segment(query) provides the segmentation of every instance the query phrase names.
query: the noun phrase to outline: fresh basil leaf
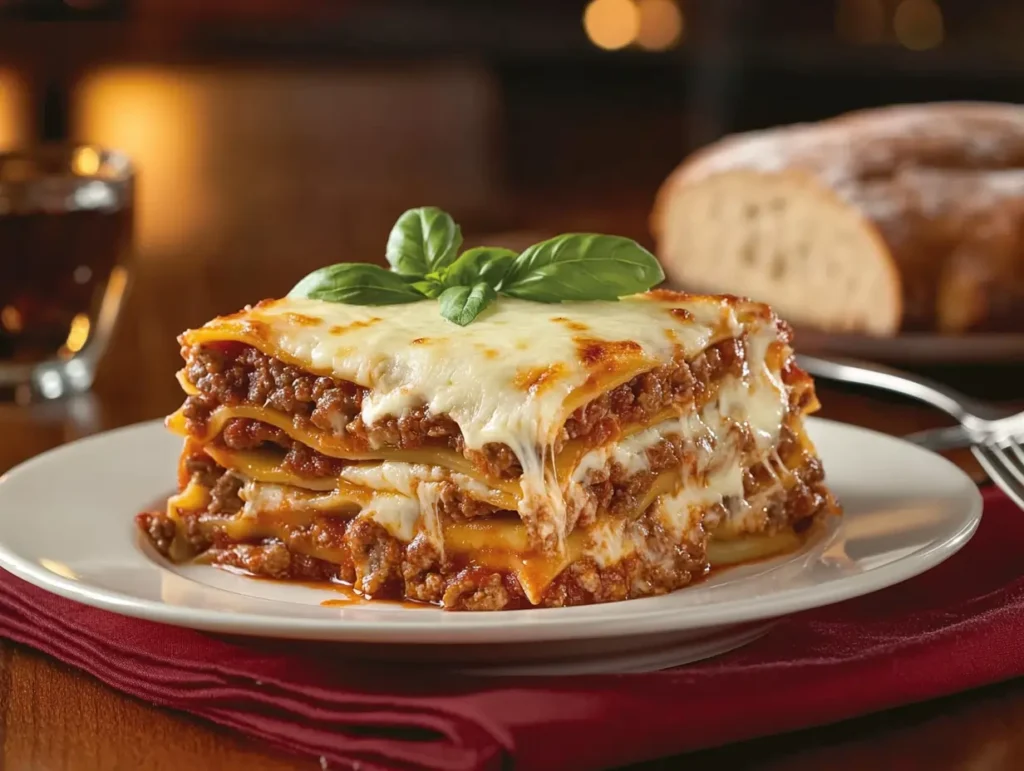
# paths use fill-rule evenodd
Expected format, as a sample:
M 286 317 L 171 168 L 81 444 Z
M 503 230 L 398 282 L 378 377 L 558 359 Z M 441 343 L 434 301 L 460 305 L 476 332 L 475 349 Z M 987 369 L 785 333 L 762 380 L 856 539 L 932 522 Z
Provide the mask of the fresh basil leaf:
M 287 296 L 291 298 L 306 298 L 355 305 L 385 305 L 415 302 L 424 299 L 424 295 L 399 275 L 376 265 L 361 263 L 344 263 L 325 267 L 312 272 L 300 281 Z
M 431 273 L 422 279 L 410 282 L 410 285 L 423 295 L 431 299 L 439 297 L 445 288 L 437 273 Z
M 464 252 L 440 274 L 440 279 L 445 287 L 462 286 L 471 286 L 479 282 L 484 282 L 493 288 L 497 288 L 517 256 L 515 251 L 498 247 L 477 247 Z
M 497 295 L 494 289 L 488 284 L 484 282 L 479 282 L 472 286 L 454 286 L 447 289 L 439 296 L 440 314 L 446 319 L 460 326 L 465 326 L 472 322 L 486 307 L 496 299 Z
M 529 246 L 514 262 L 499 288 L 501 292 L 518 298 L 549 303 L 565 301 L 609 300 L 645 291 L 664 280 L 663 270 L 653 255 L 634 241 L 622 237 L 593 234 L 566 234 Z
M 435 207 L 421 207 L 406 211 L 399 217 L 391 231 L 386 248 L 386 258 L 394 271 L 405 276 L 422 277 L 431 272 L 443 269 L 454 261 L 462 244 L 461 230 L 449 214 Z

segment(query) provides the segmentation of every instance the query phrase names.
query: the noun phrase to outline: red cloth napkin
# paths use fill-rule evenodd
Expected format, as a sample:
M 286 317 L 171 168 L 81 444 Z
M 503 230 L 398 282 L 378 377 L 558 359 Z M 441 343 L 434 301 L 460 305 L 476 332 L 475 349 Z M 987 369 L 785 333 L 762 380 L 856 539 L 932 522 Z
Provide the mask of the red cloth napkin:
M 976 536 L 957 556 L 922 576 L 882 592 L 791 618 L 753 644 L 713 660 L 657 673 L 553 678 L 455 679 L 424 671 L 373 670 L 344 660 L 336 645 L 229 639 L 114 615 L 53 596 L 0 570 L 0 635 L 24 643 L 88 672 L 117 689 L 153 703 L 188 712 L 296 752 L 318 757 L 329 767 L 372 769 L 499 769 L 598 769 L 845 719 L 889 707 L 928 699 L 1024 674 L 1024 514 L 994 489 L 986 493 L 985 517 Z

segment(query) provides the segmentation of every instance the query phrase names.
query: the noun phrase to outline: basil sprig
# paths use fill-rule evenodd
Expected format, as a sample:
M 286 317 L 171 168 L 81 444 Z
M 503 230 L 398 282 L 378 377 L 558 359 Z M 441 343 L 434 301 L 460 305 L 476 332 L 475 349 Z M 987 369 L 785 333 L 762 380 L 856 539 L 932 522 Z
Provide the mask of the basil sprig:
M 422 207 L 406 211 L 400 216 L 390 233 L 386 248 L 386 258 L 393 271 L 403 275 L 419 278 L 431 272 L 444 269 L 455 260 L 462 243 L 461 230 L 449 214 L 435 207 Z
M 385 253 L 391 270 L 368 264 L 338 264 L 319 269 L 302 279 L 291 291 L 288 296 L 359 305 L 383 305 L 413 302 L 428 298 L 438 298 L 441 316 L 460 326 L 468 325 L 501 294 L 544 303 L 569 301 L 610 300 L 646 291 L 665 279 L 661 267 L 653 255 L 631 239 L 597 234 L 564 234 L 534 245 L 517 255 L 513 250 L 497 247 L 478 247 L 459 253 L 462 243 L 461 231 L 450 215 L 434 207 L 423 207 L 404 212 L 390 233 Z

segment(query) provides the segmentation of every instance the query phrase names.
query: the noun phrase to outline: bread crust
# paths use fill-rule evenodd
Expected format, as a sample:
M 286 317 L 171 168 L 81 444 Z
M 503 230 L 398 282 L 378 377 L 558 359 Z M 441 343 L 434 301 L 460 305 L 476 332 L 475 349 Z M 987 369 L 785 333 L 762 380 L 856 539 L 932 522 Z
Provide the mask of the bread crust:
M 902 330 L 939 330 L 950 333 L 1024 330 L 1024 135 L 1024 106 L 975 102 L 947 102 L 860 110 L 818 123 L 800 124 L 729 136 L 689 156 L 667 179 L 657 194 L 649 225 L 660 247 L 667 227 L 668 202 L 684 188 L 723 173 L 742 170 L 761 175 L 800 173 L 814 180 L 814 189 L 860 214 L 872 238 L 880 242 L 903 289 Z M 996 235 L 979 236 L 978 228 L 998 231 Z

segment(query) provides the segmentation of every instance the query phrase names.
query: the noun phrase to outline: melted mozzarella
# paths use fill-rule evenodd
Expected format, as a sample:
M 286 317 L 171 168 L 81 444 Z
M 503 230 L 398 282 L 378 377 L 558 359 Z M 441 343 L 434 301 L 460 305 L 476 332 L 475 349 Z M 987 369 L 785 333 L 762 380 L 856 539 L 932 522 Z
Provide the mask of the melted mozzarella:
M 243 501 L 242 516 L 252 518 L 265 513 L 284 513 L 298 511 L 334 512 L 347 506 L 351 508 L 360 506 L 367 499 L 362 495 L 354 495 L 339 491 L 313 491 L 284 485 L 247 480 L 238 494 Z
M 340 479 L 374 490 L 394 491 L 407 496 L 414 496 L 416 488 L 421 481 L 443 481 L 447 475 L 444 469 L 436 466 L 389 461 L 373 464 L 364 464 L 349 466 L 342 469 Z
M 371 519 L 379 524 L 395 538 L 405 543 L 411 542 L 416 535 L 425 512 L 422 511 L 419 500 L 401 495 L 378 494 L 373 496 L 370 502 L 362 511 L 359 516 Z
M 626 521 L 622 518 L 599 520 L 587 532 L 588 541 L 584 553 L 588 556 L 592 557 L 599 567 L 608 567 L 616 564 L 635 550 L 632 540 L 627 534 Z
M 730 381 L 719 392 L 719 408 L 722 414 L 749 425 L 759 449 L 766 450 L 774 446 L 779 437 L 788 402 L 786 391 L 777 374 L 772 370 L 767 361 L 768 348 L 774 340 L 773 336 L 763 332 L 749 336 L 748 362 L 751 375 L 746 379 Z
M 416 493 L 416 506 L 420 513 L 420 520 L 423 526 L 423 530 L 430 543 L 434 545 L 443 560 L 444 554 L 444 536 L 440 517 L 437 508 L 440 487 L 435 483 L 422 483 L 417 486 Z
M 650 465 L 647 451 L 670 437 L 679 437 L 685 440 L 694 440 L 711 433 L 699 414 L 690 412 L 675 418 L 664 421 L 616 442 L 592 450 L 584 455 L 574 470 L 570 481 L 580 484 L 586 483 L 595 473 L 604 472 L 612 464 L 619 464 L 631 477 L 649 469 Z

